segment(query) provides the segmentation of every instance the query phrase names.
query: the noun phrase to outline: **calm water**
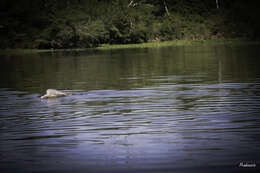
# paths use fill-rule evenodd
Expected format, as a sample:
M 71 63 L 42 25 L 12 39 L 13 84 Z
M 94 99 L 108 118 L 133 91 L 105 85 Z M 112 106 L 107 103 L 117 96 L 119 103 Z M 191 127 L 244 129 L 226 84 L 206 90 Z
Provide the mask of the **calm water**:
M 136 49 L 105 51 L 67 52 L 47 53 L 18 56 L 0 56 L 0 173 L 19 172 L 150 172 L 218 172 L 257 171 L 260 166 L 260 63 L 260 47 L 256 45 L 239 45 L 235 46 L 221 45 L 203 46 L 172 47 L 145 49 Z M 74 94 L 71 96 L 55 99 L 43 100 L 39 98 L 50 87 Z M 239 167 L 240 162 L 252 164 L 256 164 L 256 168 L 243 168 Z

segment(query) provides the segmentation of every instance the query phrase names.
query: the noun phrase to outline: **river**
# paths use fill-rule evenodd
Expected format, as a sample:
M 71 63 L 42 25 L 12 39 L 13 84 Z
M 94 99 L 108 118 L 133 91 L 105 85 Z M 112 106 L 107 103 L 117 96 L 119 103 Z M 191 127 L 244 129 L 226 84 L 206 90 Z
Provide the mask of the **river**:
M 259 171 L 260 155 L 260 56 L 259 45 L 250 44 L 232 45 L 221 44 L 152 48 L 134 49 L 71 51 L 62 51 L 46 53 L 15 55 L 0 55 L 0 173 L 18 172 L 130 172 L 220 172 Z M 73 94 L 74 95 L 53 99 L 39 99 L 49 87 Z

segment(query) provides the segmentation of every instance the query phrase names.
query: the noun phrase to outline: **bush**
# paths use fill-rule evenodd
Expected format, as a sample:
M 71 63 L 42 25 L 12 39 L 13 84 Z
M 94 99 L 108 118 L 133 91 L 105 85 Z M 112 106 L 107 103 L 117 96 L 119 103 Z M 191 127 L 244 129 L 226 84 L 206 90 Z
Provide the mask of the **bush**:
M 179 18 L 172 16 L 167 16 L 163 18 L 162 17 L 162 22 L 154 25 L 154 32 L 157 33 L 158 36 L 159 34 L 160 40 L 164 40 L 181 39 L 182 37 L 182 28 L 181 23 Z
M 140 24 L 136 24 L 132 29 L 130 33 L 130 42 L 133 43 L 140 43 L 147 42 L 148 38 L 148 33 L 147 35 L 148 29 L 144 24 L 145 23 L 138 23 Z
M 95 47 L 99 45 L 100 44 L 107 42 L 109 39 L 109 32 L 106 30 L 105 25 L 101 20 L 96 20 L 98 21 L 91 21 L 87 23 L 80 23 L 76 25 L 76 33 L 78 40 L 78 41 L 77 45 L 80 47 Z
M 182 1 L 166 1 L 171 15 L 166 14 L 163 1 L 142 0 L 134 1 L 131 5 L 128 0 L 99 1 L 101 0 L 81 1 L 52 1 L 42 1 L 38 2 L 30 0 L 25 2 L 15 1 L 2 2 L 3 7 L 1 9 L 3 14 L 0 24 L 0 35 L 1 43 L 0 48 L 38 48 L 42 49 L 57 48 L 84 48 L 95 47 L 100 44 L 107 43 L 115 44 L 116 43 L 124 44 L 129 43 L 140 43 L 154 40 L 158 41 L 162 40 L 185 39 L 206 39 L 240 37 L 259 38 L 260 36 L 257 8 L 259 7 L 259 3 L 249 1 L 227 2 L 221 4 L 221 8 L 217 10 L 214 1 L 200 1 L 196 0 Z
M 32 48 L 44 49 L 48 49 L 52 47 L 50 41 L 43 39 L 38 39 L 34 40 Z

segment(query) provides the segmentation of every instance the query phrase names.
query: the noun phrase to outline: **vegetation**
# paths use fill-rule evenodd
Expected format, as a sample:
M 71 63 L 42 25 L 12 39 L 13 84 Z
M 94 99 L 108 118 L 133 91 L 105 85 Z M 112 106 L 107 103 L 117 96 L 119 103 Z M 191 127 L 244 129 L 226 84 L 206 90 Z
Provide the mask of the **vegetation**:
M 260 28 L 257 13 L 260 2 L 256 1 L 230 0 L 208 0 L 206 1 L 196 0 L 95 0 L 26 0 L 21 1 L 15 0 L 11 1 L 3 0 L 0 3 L 0 37 L 1 41 L 0 48 L 3 49 L 7 48 L 50 49 L 91 48 L 106 44 L 127 44 L 151 42 L 151 46 L 156 44 L 153 42 L 173 40 L 199 40 L 220 39 L 241 38 L 258 39 L 260 35 Z

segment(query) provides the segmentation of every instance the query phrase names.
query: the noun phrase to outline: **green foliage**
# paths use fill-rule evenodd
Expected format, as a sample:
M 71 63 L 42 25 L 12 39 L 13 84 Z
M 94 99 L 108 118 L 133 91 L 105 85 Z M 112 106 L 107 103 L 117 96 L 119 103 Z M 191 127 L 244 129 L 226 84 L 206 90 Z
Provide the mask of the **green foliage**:
M 164 40 L 180 39 L 181 35 L 181 26 L 179 24 L 179 19 L 169 16 L 167 17 L 164 18 L 166 19 L 162 19 L 162 24 L 161 22 L 160 28 L 159 30 L 161 39 Z
M 181 0 L 166 0 L 170 14 L 166 13 L 164 1 L 160 0 L 135 0 L 131 2 L 130 0 L 88 0 L 84 1 L 60 0 L 39 0 L 35 1 L 31 0 L 21 1 L 15 0 L 11 1 L 3 0 L 0 5 L 0 15 L 2 18 L 0 21 L 0 37 L 1 41 L 0 48 L 37 48 L 41 49 L 60 48 L 82 48 L 95 47 L 101 44 L 107 43 L 112 44 L 119 44 L 142 43 L 150 41 L 181 40 L 181 39 L 192 40 L 199 40 L 240 37 L 259 38 L 260 36 L 257 11 L 260 3 L 256 3 L 243 1 L 221 1 L 221 9 L 216 10 L 215 1 L 209 1 L 191 0 L 187 1 Z
M 109 34 L 105 27 L 105 24 L 100 20 L 95 20 L 97 21 L 93 21 L 86 23 L 78 23 L 76 26 L 76 35 L 78 39 L 78 47 L 82 47 L 80 48 L 87 47 L 95 47 L 99 44 L 101 44 L 107 41 L 109 37 L 108 34 Z

